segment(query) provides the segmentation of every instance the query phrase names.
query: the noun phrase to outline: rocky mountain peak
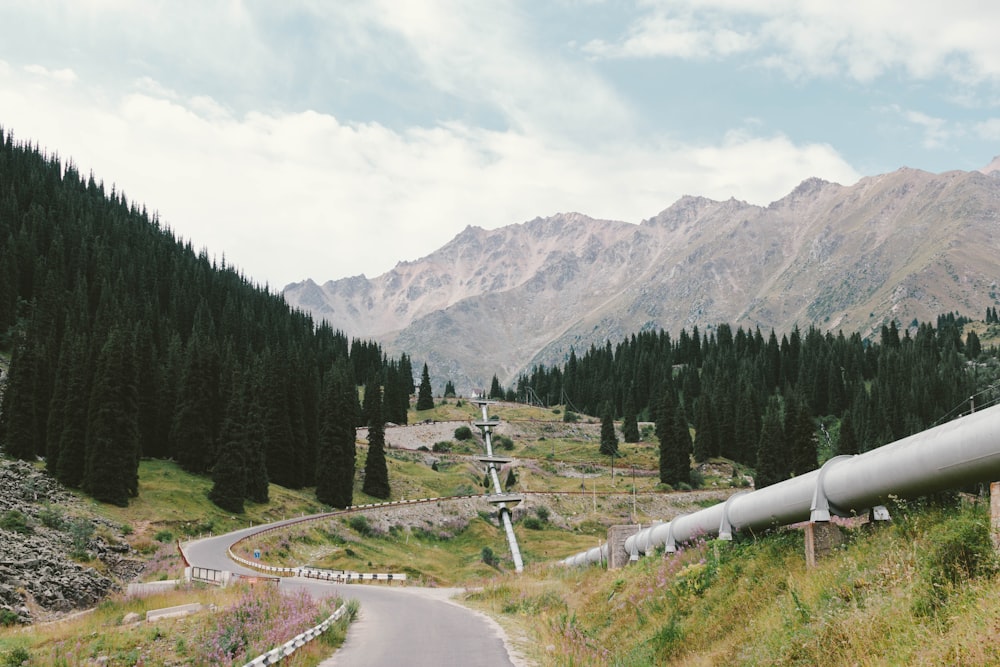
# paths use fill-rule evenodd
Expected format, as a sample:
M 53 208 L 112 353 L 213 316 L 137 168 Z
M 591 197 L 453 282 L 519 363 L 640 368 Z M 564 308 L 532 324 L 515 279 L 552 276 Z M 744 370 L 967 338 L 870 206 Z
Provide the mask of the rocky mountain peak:
M 375 337 L 392 353 L 407 351 L 418 365 L 427 360 L 437 389 L 450 379 L 459 387 L 486 386 L 495 373 L 506 385 L 531 364 L 564 362 L 571 349 L 581 350 L 643 330 L 711 327 L 721 322 L 782 331 L 811 324 L 869 335 L 892 317 L 899 322 L 930 321 L 943 312 L 980 313 L 996 303 L 991 291 L 1000 239 L 995 232 L 1000 180 L 968 172 L 931 173 L 905 168 L 845 186 L 815 178 L 806 179 L 789 194 L 764 208 L 739 201 L 687 196 L 640 224 L 594 219 L 579 213 L 561 213 L 488 231 L 471 225 L 438 251 L 372 279 L 347 279 L 323 285 L 324 304 L 319 305 L 315 284 L 308 280 L 285 290 L 289 303 L 312 309 L 352 336 Z

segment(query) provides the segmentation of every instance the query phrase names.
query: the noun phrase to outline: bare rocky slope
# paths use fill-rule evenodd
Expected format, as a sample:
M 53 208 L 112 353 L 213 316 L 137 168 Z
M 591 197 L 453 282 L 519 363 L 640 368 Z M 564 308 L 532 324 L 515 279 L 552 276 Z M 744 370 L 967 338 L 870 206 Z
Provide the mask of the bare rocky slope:
M 27 463 L 0 457 L 0 623 L 6 625 L 44 620 L 72 611 L 92 607 L 109 593 L 136 575 L 143 565 L 125 541 L 118 526 L 88 515 L 85 506 L 48 475 Z M 75 559 L 69 555 L 74 552 L 78 553 Z
M 288 285 L 283 294 L 290 304 L 308 310 L 354 337 L 378 339 L 389 351 L 410 353 L 416 367 L 426 360 L 437 392 L 451 379 L 463 394 L 488 384 L 494 373 L 506 384 L 534 363 L 561 363 L 572 347 L 579 351 L 644 330 L 663 329 L 673 334 L 697 326 L 705 333 L 718 323 L 786 332 L 795 325 L 871 335 L 891 318 L 904 325 L 953 311 L 978 316 L 997 303 L 1000 208 L 1000 171 L 930 173 L 906 168 L 845 186 L 816 179 L 806 180 L 787 196 L 765 207 L 731 199 L 723 202 L 687 196 L 641 224 L 595 219 L 576 213 L 551 216 L 488 231 L 470 226 L 435 253 L 371 279 L 359 276 L 318 284 L 310 280 Z

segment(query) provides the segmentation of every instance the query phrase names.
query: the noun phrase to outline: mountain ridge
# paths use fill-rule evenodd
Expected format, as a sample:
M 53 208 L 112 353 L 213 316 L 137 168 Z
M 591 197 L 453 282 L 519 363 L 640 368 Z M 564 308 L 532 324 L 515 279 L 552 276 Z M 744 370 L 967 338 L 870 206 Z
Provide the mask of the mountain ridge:
M 569 352 L 648 329 L 711 328 L 722 321 L 747 328 L 787 330 L 796 325 L 871 335 L 890 319 L 906 324 L 955 310 L 974 315 L 997 303 L 994 259 L 1000 251 L 996 231 L 1000 210 L 1000 171 L 951 171 L 937 174 L 904 167 L 893 172 L 863 178 L 850 187 L 816 178 L 805 179 L 787 195 L 763 207 L 732 198 L 722 201 L 687 195 L 641 223 L 595 219 L 580 213 L 563 213 L 489 230 L 470 225 L 437 251 L 370 279 L 359 275 L 318 285 L 310 280 L 285 287 L 285 299 L 359 338 L 374 338 L 394 353 L 401 350 L 430 365 L 437 389 L 448 379 L 469 390 L 486 385 L 494 373 L 506 384 L 535 363 L 561 363 Z

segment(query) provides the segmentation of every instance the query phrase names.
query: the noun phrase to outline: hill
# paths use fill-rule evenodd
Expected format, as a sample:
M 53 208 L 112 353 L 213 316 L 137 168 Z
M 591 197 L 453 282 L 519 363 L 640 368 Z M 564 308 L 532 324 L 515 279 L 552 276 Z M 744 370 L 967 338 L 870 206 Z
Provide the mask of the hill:
M 641 331 L 661 329 L 673 332 L 696 326 L 707 332 L 720 321 L 750 329 L 789 331 L 794 324 L 869 336 L 890 320 L 905 326 L 950 311 L 979 315 L 998 302 L 994 265 L 1000 242 L 995 232 L 1000 201 L 1000 172 L 959 172 L 936 174 L 905 168 L 845 186 L 811 178 L 768 207 L 687 196 L 641 224 L 593 219 L 577 213 L 560 214 L 488 231 L 471 225 L 435 253 L 371 279 L 359 276 L 318 284 L 310 280 L 286 286 L 283 293 L 288 302 L 357 335 L 376 338 L 390 349 L 430 363 L 438 392 L 449 379 L 465 392 L 487 385 L 495 372 L 506 385 L 531 364 L 562 362 L 572 347 L 579 351 Z

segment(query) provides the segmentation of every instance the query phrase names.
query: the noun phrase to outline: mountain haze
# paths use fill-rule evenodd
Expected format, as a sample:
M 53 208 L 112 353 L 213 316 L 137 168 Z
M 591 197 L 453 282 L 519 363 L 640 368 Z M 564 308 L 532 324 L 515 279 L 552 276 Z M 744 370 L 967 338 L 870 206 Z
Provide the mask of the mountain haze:
M 782 199 L 763 207 L 732 199 L 721 202 L 687 195 L 659 214 L 639 224 L 595 219 L 576 213 L 560 214 L 488 231 L 471 225 L 436 252 L 371 279 L 359 276 L 318 284 L 310 280 L 286 286 L 284 298 L 354 336 L 375 338 L 391 351 L 403 350 L 430 365 L 437 390 L 450 378 L 462 393 L 487 385 L 494 373 L 506 384 L 533 364 L 562 362 L 572 347 L 579 351 L 641 330 L 662 328 L 672 333 L 698 326 L 704 333 L 720 322 L 782 333 L 797 325 L 871 335 L 891 318 L 904 325 L 954 310 L 975 316 L 997 303 L 997 259 L 1000 254 L 1000 175 L 988 167 L 980 171 L 936 174 L 905 168 L 846 186 L 810 178 Z

